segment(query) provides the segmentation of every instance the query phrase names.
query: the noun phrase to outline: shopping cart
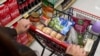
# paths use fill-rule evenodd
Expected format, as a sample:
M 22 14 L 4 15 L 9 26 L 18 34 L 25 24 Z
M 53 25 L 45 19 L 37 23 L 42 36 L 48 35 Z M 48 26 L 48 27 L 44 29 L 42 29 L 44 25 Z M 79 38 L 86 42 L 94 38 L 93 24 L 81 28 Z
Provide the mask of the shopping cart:
M 42 50 L 41 56 L 43 56 L 43 54 L 46 48 L 47 49 L 51 51 L 51 54 L 48 56 L 52 56 L 52 54 L 56 54 L 58 56 L 65 56 L 65 52 L 67 47 L 68 47 L 69 44 L 68 44 L 63 41 L 61 41 L 57 39 L 55 39 L 48 35 L 44 33 L 38 29 L 34 26 L 31 26 L 29 31 L 32 36 L 34 36 L 34 37 L 39 44 L 43 47 L 43 52 Z M 53 17 L 56 16 L 59 16 L 59 18 L 62 14 L 63 16 L 68 18 L 68 20 L 70 20 L 72 15 L 71 10 L 70 8 L 69 11 L 66 13 L 63 12 L 55 9 L 55 12 Z M 58 14 L 59 14 L 60 15 L 58 15 Z M 65 39 L 66 39 L 66 38 L 65 37 Z

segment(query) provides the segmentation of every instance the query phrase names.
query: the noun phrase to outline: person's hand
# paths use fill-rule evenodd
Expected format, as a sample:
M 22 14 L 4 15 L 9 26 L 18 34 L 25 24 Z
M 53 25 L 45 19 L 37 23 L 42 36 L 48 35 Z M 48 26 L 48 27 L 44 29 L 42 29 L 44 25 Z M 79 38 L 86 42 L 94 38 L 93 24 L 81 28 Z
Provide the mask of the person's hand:
M 17 32 L 17 34 L 20 34 L 27 31 L 29 28 L 31 24 L 31 22 L 27 19 L 21 19 L 20 21 L 19 19 L 17 26 L 15 28 Z
M 74 56 L 86 56 L 86 53 L 83 48 L 82 48 L 78 45 L 71 45 L 73 44 L 69 45 L 66 51 L 66 53 L 71 55 Z

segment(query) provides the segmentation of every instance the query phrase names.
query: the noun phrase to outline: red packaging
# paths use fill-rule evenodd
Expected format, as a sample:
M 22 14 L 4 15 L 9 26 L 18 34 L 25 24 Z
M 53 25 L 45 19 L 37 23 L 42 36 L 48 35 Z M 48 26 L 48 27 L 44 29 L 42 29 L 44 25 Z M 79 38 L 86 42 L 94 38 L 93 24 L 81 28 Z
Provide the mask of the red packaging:
M 12 18 L 11 19 L 10 11 L 8 7 L 8 6 L 5 5 L 5 4 L 1 4 L 3 5 L 0 5 L 0 21 L 3 26 L 4 26 L 10 22 L 11 22 Z
M 36 0 L 27 0 L 27 3 L 30 4 Z
M 18 9 L 17 1 L 15 0 L 7 0 L 7 2 L 5 4 L 10 8 L 8 9 L 12 10 Z
M 12 20 L 18 17 L 20 14 L 18 9 L 11 11 L 11 14 Z
M 89 26 L 91 21 L 86 19 L 79 19 L 74 17 L 73 18 L 74 23 L 75 21 L 75 26 L 74 27 L 76 31 L 80 33 L 84 33 L 85 32 L 87 27 Z M 79 20 L 81 20 L 82 23 L 80 24 L 79 25 Z
M 21 43 L 21 38 L 20 40 L 19 35 L 17 35 L 16 41 L 19 43 Z
M 28 5 L 27 1 L 23 2 L 22 4 L 18 5 L 20 7 L 21 5 L 21 8 L 27 7 Z
M 27 44 L 29 41 L 27 33 L 22 33 L 24 34 L 19 34 L 17 37 L 17 42 L 18 42 L 24 45 L 28 45 Z
M 27 8 L 28 4 L 27 1 L 26 1 L 23 3 L 25 8 L 26 6 Z
M 27 45 L 29 41 L 27 33 L 25 33 L 21 38 L 21 42 L 23 45 Z
M 4 26 L 11 22 L 12 20 L 11 16 L 9 15 L 5 16 L 1 21 L 2 25 Z
M 28 32 L 17 35 L 16 40 L 18 43 L 25 45 L 27 45 L 27 44 L 29 41 L 28 34 L 26 33 Z M 13 27 L 15 28 L 17 24 L 17 21 L 14 25 L 13 23 Z
M 3 5 L 0 5 L 0 19 L 4 18 L 5 16 L 10 14 L 9 9 L 5 4 L 1 4 Z
M 8 6 L 9 7 L 12 19 L 14 19 L 20 15 L 18 8 L 18 5 L 16 0 L 7 0 L 6 4 L 5 2 L 6 6 Z
M 24 2 L 23 3 L 18 5 L 21 15 L 22 14 L 28 10 L 27 6 L 28 6 L 27 2 L 26 1 Z
M 2 26 L 1 22 L 0 21 L 0 26 Z
M 18 36 L 22 38 L 20 38 L 22 41 L 27 39 L 27 33 L 22 33 L 24 34 L 21 34 Z

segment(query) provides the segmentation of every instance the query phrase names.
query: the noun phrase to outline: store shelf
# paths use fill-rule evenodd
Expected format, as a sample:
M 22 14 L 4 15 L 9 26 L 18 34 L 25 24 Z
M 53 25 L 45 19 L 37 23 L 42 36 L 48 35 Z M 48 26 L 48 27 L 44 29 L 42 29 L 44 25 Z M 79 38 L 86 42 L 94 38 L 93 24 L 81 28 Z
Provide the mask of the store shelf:
M 0 0 L 0 4 L 1 4 L 7 1 L 8 0 Z
M 55 8 L 56 8 L 65 0 L 61 0 L 57 1 L 54 7 Z
M 35 6 L 31 9 L 25 13 L 19 16 L 15 19 L 6 25 L 6 27 L 8 27 L 12 26 L 12 25 L 23 17 L 23 15 L 30 13 L 30 12 L 42 4 L 42 2 L 39 3 L 39 4 Z M 64 0 L 59 0 L 55 6 L 55 8 L 61 4 Z
M 73 3 L 77 0 L 70 0 L 66 2 L 66 5 L 63 10 L 65 10 L 69 8 L 72 4 L 75 4 Z
M 23 15 L 30 13 L 31 11 L 40 6 L 42 2 L 39 3 L 39 4 L 35 6 L 31 9 L 25 13 L 19 16 L 9 23 L 4 27 L 10 27 L 11 26 L 23 17 Z

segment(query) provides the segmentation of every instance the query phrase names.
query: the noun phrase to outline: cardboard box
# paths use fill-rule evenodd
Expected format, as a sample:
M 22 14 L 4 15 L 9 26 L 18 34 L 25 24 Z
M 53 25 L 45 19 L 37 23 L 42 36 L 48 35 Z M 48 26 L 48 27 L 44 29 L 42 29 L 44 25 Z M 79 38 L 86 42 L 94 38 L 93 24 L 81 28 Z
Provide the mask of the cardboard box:
M 27 44 L 29 41 L 27 34 L 28 33 L 22 33 L 24 34 L 19 34 L 17 37 L 17 42 L 23 44 L 23 45 L 27 45 Z
M 18 5 L 16 0 L 6 0 L 8 1 L 4 4 L 9 7 L 10 12 L 12 19 L 12 20 L 19 16 L 20 14 L 18 9 Z
M 34 40 L 33 36 L 32 36 L 27 32 L 22 34 L 21 34 L 17 36 L 17 42 L 27 46 L 29 46 Z
M 5 5 L 5 4 L 1 4 L 3 5 L 0 5 L 0 21 L 3 26 L 4 26 L 10 22 L 11 22 L 12 18 L 11 19 L 10 11 L 8 7 L 8 6 Z

